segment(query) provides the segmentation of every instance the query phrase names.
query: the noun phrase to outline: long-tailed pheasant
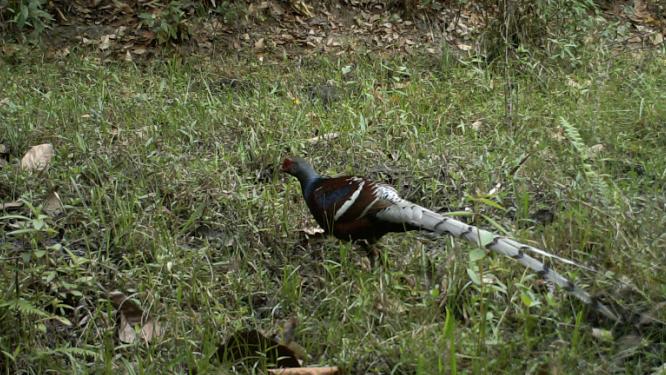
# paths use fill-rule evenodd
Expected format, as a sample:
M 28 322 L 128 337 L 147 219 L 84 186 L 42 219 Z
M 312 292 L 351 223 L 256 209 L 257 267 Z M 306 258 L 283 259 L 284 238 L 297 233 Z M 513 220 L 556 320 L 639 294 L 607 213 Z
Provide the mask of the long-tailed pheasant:
M 558 285 L 598 311 L 615 321 L 620 321 L 617 316 L 587 292 L 524 252 L 528 251 L 574 264 L 567 260 L 530 246 L 491 233 L 487 231 L 441 215 L 401 198 L 395 189 L 388 185 L 355 176 L 328 178 L 322 178 L 307 161 L 298 157 L 285 158 L 282 167 L 285 172 L 294 176 L 299 180 L 304 198 L 309 209 L 317 222 L 324 230 L 326 234 L 332 234 L 340 240 L 349 241 L 365 240 L 370 246 L 388 233 L 415 230 L 424 230 L 434 232 L 441 235 L 448 234 L 483 246 L 487 249 L 512 258 Z

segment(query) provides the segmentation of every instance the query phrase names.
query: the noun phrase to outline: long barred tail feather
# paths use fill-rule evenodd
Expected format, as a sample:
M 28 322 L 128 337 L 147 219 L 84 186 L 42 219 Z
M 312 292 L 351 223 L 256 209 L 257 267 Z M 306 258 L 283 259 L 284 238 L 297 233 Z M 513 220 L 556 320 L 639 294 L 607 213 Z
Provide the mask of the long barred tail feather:
M 530 251 L 538 254 L 565 261 L 570 264 L 575 264 L 574 262 L 558 257 L 539 249 L 499 236 L 487 231 L 441 215 L 403 199 L 391 196 L 393 205 L 376 213 L 377 218 L 396 223 L 403 223 L 437 233 L 441 235 L 448 234 L 483 246 L 487 249 L 514 259 L 525 266 L 535 271 L 541 276 L 551 281 L 612 320 L 617 322 L 621 320 L 604 305 L 599 302 L 587 292 L 577 286 L 569 280 L 552 270 L 536 259 L 525 253 L 525 251 Z

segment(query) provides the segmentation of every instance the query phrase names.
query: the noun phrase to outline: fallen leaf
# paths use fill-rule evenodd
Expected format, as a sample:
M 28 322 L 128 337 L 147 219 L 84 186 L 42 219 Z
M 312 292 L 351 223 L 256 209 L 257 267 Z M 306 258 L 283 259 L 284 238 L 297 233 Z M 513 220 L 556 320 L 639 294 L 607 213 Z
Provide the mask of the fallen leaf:
M 655 308 L 651 311 L 647 311 L 646 313 L 641 314 L 639 321 L 636 325 L 639 327 L 643 325 L 649 324 L 653 322 L 659 322 L 655 313 L 655 311 L 659 311 L 663 309 L 665 309 L 665 311 L 661 311 L 665 316 L 666 314 L 666 302 L 662 302 L 657 304 L 656 304 Z
M 220 361 L 224 362 L 228 361 L 233 363 L 238 362 L 245 362 L 250 367 L 261 358 L 266 358 L 266 365 L 272 365 L 283 368 L 296 367 L 300 367 L 300 363 L 292 351 L 288 348 L 267 337 L 261 332 L 257 330 L 247 330 L 234 333 L 226 342 L 218 348 L 217 355 Z
M 23 202 L 8 202 L 4 203 L 0 203 L 0 210 L 7 209 L 7 210 L 17 208 L 21 208 L 19 207 L 23 206 Z
M 297 368 L 275 369 L 268 369 L 267 372 L 271 374 L 288 375 L 335 375 L 339 373 L 338 367 L 311 367 L 309 368 Z
M 281 343 L 284 345 L 289 344 L 292 340 L 294 332 L 298 324 L 295 313 L 291 313 L 287 318 L 283 324 L 282 328 L 281 339 Z
M 6 154 L 8 152 L 8 148 L 3 144 L 0 144 L 0 154 Z
M 28 151 L 22 159 L 21 164 L 23 169 L 30 169 L 43 170 L 49 165 L 51 160 L 54 155 L 54 150 L 52 144 L 43 144 L 34 147 Z
M 260 39 L 256 41 L 254 45 L 256 49 L 263 49 L 265 46 L 265 40 L 264 38 L 260 38 Z
M 339 137 L 339 133 L 328 133 L 323 135 L 314 137 L 307 140 L 311 143 L 316 143 L 320 141 L 329 141 L 337 139 Z
M 613 333 L 610 331 L 604 329 L 594 328 L 593 329 L 591 335 L 596 338 L 604 340 L 613 340 Z
M 479 129 L 483 124 L 483 120 L 477 120 L 472 124 L 472 128 L 475 130 L 479 130 Z
M 562 141 L 567 138 L 564 135 L 564 131 L 563 129 L 559 124 L 556 129 L 558 130 L 556 132 L 552 132 L 550 135 L 551 138 L 557 141 Z
M 44 204 L 43 211 L 48 215 L 52 217 L 59 215 L 62 211 L 63 204 L 57 192 L 53 191 L 49 195 Z
M 300 0 L 295 0 L 297 1 L 292 2 L 292 7 L 294 11 L 295 12 L 299 15 L 310 18 L 315 16 L 312 12 L 312 7 L 304 2 Z
M 274 13 L 280 16 L 284 14 L 285 13 L 285 9 L 279 4 L 271 1 L 272 2 L 269 2 L 271 9 Z
M 99 49 L 104 50 L 108 49 L 110 45 L 110 37 L 109 35 L 105 35 L 101 37 L 101 42 L 99 48 Z
M 589 147 L 589 150 L 594 153 L 598 153 L 602 151 L 604 149 L 604 145 L 602 144 L 596 144 L 596 145 Z
M 164 332 L 159 323 L 149 315 L 144 321 L 144 312 L 138 304 L 130 299 L 122 292 L 115 291 L 108 295 L 116 309 L 118 309 L 120 316 L 119 339 L 125 343 L 132 343 L 136 340 L 138 332 L 146 343 L 151 341 L 153 337 L 161 337 Z M 140 325 L 141 329 L 137 332 L 135 327 Z

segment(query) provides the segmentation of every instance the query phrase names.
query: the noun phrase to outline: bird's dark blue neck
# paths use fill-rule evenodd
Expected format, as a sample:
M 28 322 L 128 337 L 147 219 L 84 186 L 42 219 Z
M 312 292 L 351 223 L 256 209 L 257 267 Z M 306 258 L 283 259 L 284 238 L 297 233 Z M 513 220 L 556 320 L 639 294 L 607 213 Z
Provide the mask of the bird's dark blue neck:
M 309 196 L 311 195 L 314 189 L 322 179 L 321 177 L 317 175 L 318 176 L 313 176 L 309 178 L 298 179 L 300 180 L 303 195 L 307 202 Z

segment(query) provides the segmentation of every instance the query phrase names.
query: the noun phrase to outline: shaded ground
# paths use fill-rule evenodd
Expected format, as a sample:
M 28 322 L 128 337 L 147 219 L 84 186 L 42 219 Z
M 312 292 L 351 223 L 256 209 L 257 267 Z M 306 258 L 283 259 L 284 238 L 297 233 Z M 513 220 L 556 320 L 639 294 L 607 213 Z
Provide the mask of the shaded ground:
M 174 52 L 186 56 L 191 54 L 213 56 L 219 53 L 252 53 L 260 57 L 264 55 L 298 57 L 322 53 L 349 53 L 373 51 L 380 54 L 419 53 L 442 54 L 442 48 L 455 54 L 491 54 L 493 41 L 483 39 L 487 24 L 500 15 L 483 3 L 468 2 L 460 5 L 453 2 L 435 3 L 425 6 L 407 1 L 334 1 L 309 4 L 300 0 L 289 3 L 277 1 L 226 3 L 218 6 L 215 2 L 187 2 L 162 5 L 125 1 L 98 0 L 77 2 L 63 1 L 49 2 L 46 8 L 56 19 L 52 29 L 44 32 L 42 39 L 47 48 L 46 59 L 60 58 L 76 47 L 97 47 L 103 59 L 114 58 L 129 60 L 171 56 Z M 655 1 L 636 0 L 601 3 L 602 16 L 620 25 L 622 32 L 617 34 L 612 44 L 614 48 L 639 49 L 663 45 L 666 28 L 666 10 Z M 14 55 L 16 47 L 6 46 L 2 49 L 6 56 Z M 7 23 L 4 38 L 11 39 Z M 527 10 L 515 9 L 517 15 Z

